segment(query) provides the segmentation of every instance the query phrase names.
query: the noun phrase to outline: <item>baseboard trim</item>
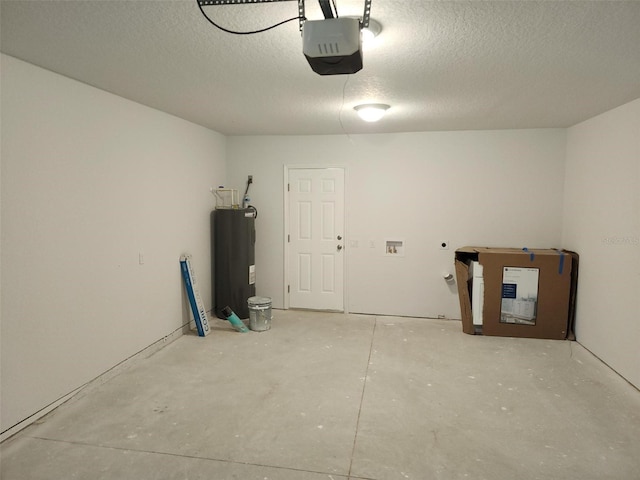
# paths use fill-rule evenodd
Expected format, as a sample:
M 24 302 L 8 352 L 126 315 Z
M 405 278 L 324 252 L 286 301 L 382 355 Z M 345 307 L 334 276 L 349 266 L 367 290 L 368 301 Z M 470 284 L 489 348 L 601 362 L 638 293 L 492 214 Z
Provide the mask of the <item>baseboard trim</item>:
M 3 442 L 44 417 L 63 404 L 73 399 L 77 399 L 89 393 L 140 361 L 152 355 L 179 338 L 189 331 L 189 323 L 181 326 L 169 334 L 136 353 L 89 381 L 72 391 L 63 396 L 4 431 L 0 433 L 0 443 Z

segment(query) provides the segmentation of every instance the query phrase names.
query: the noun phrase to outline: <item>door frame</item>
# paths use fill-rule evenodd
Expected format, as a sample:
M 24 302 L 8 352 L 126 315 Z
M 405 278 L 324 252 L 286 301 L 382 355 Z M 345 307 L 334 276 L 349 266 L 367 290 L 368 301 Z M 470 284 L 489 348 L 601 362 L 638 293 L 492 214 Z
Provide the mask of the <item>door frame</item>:
M 329 164 L 283 164 L 283 175 L 284 181 L 283 185 L 284 211 L 283 249 L 284 253 L 284 281 L 283 285 L 284 299 L 284 309 L 290 309 L 290 293 L 288 289 L 290 277 L 289 278 L 290 258 L 290 243 L 288 242 L 289 228 L 289 213 L 290 215 L 289 201 L 290 193 L 288 187 L 290 170 L 305 169 L 343 169 L 344 179 L 343 199 L 344 213 L 343 217 L 344 233 L 343 250 L 344 254 L 343 261 L 343 312 L 348 313 L 348 260 L 347 249 L 348 245 L 347 241 L 348 237 L 347 212 L 347 196 L 348 170 L 345 165 Z

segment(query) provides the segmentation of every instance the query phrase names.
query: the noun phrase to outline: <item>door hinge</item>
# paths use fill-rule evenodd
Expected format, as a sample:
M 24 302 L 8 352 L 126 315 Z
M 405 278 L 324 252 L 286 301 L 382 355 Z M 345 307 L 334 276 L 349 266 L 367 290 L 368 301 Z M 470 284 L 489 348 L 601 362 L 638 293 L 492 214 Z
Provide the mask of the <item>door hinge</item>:
M 290 285 L 288 285 L 287 288 L 287 292 L 290 293 Z
M 289 193 L 290 189 L 290 185 L 288 182 L 287 186 L 287 190 Z
M 290 234 L 288 234 L 287 238 L 288 236 L 288 243 L 290 243 Z

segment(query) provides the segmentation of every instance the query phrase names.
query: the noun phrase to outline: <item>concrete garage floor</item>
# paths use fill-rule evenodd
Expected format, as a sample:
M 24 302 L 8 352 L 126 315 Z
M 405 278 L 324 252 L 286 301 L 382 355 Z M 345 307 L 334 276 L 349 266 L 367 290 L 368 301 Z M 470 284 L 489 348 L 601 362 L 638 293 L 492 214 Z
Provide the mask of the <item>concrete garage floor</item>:
M 223 321 L 213 320 L 214 332 L 205 338 L 187 334 L 148 358 L 143 359 L 102 385 L 89 389 L 2 444 L 2 480 L 59 479 L 202 479 L 283 480 L 360 479 L 390 480 L 421 479 L 486 479 L 490 480 L 561 479 L 640 479 L 640 393 L 575 342 L 472 336 L 463 334 L 458 321 L 334 314 L 275 310 L 272 330 L 239 334 Z

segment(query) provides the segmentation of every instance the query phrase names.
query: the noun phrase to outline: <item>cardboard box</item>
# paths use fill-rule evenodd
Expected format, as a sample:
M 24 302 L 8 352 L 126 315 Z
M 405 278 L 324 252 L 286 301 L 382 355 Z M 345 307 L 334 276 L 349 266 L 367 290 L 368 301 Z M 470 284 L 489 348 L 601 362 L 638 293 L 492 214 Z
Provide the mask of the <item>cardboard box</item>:
M 574 252 L 552 249 L 523 249 L 507 248 L 463 247 L 455 251 L 455 266 L 462 319 L 463 333 L 474 334 L 551 339 L 574 339 L 573 330 L 577 284 L 578 255 Z M 479 280 L 483 282 L 480 289 L 478 284 Z

